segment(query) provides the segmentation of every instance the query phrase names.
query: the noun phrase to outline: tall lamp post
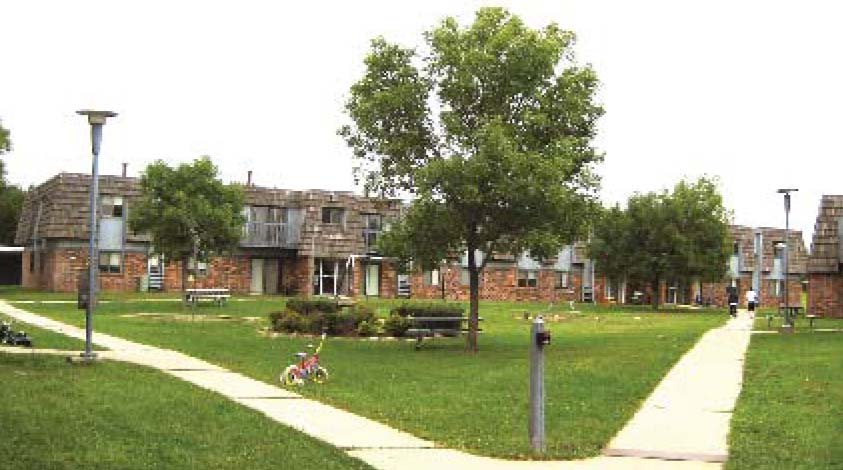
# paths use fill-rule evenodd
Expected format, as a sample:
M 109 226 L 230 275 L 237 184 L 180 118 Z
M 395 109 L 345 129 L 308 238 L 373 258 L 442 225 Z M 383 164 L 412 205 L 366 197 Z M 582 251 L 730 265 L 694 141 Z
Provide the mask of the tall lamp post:
M 789 189 L 778 189 L 777 192 L 784 195 L 784 202 L 786 221 L 784 256 L 784 322 L 786 327 L 793 328 L 793 320 L 790 313 L 791 312 L 789 302 L 788 289 L 789 271 L 789 249 L 790 245 L 789 232 L 789 215 L 791 203 L 791 197 L 790 193 L 798 191 L 798 189 L 791 188 Z
M 87 116 L 91 131 L 92 152 L 93 156 L 92 165 L 92 177 L 90 189 L 90 225 L 88 285 L 88 299 L 86 309 L 86 337 L 85 350 L 82 356 L 84 360 L 88 361 L 96 359 L 96 354 L 92 352 L 92 319 L 95 307 L 97 288 L 98 254 L 97 244 L 98 240 L 97 214 L 98 200 L 98 180 L 99 176 L 98 165 L 98 160 L 102 135 L 102 130 L 107 118 L 114 117 L 118 114 L 110 111 L 78 110 L 77 114 Z

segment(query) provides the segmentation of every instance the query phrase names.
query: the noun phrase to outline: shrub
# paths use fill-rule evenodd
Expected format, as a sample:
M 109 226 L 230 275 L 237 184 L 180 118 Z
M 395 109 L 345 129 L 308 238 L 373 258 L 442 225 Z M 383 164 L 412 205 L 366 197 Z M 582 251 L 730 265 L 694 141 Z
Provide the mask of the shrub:
M 403 317 L 409 316 L 416 317 L 459 317 L 464 315 L 464 308 L 458 305 L 446 304 L 403 304 L 390 310 L 392 315 L 399 315 Z
M 314 313 L 335 313 L 339 311 L 339 307 L 336 301 L 332 299 L 314 299 L 294 298 L 287 301 L 286 305 L 288 309 L 299 313 L 303 315 L 310 315 Z
M 290 333 L 297 332 L 307 332 L 311 327 L 312 321 L 306 317 L 296 312 L 289 310 L 281 312 L 274 312 L 270 314 L 273 330 Z
M 394 314 L 387 319 L 384 324 L 384 331 L 391 336 L 396 337 L 403 337 L 409 328 L 413 325 L 413 321 L 406 317 L 400 315 Z
M 363 320 L 359 324 L 357 328 L 357 334 L 360 336 L 367 337 L 376 336 L 378 333 L 378 329 L 375 323 L 372 321 Z
M 349 309 L 351 315 L 355 317 L 356 324 L 366 321 L 370 323 L 373 323 L 376 317 L 374 308 L 365 305 L 357 304 Z

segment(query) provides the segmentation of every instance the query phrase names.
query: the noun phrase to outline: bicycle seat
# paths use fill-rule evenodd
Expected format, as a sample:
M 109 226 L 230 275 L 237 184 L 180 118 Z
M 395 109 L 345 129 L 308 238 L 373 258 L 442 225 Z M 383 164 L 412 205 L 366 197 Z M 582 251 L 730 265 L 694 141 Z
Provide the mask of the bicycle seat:
M 298 352 L 294 354 L 294 355 L 299 358 L 304 358 L 308 356 L 308 353 L 302 352 Z

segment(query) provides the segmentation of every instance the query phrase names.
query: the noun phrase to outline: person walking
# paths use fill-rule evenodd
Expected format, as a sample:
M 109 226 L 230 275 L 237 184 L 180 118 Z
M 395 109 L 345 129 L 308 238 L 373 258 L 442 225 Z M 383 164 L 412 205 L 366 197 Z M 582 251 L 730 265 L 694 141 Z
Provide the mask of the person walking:
M 728 295 L 729 313 L 731 317 L 736 318 L 737 314 L 737 307 L 739 298 L 736 286 L 731 286 L 727 288 Z
M 754 318 L 755 314 L 755 310 L 757 305 L 758 300 L 758 296 L 754 289 L 750 288 L 745 294 L 748 308 L 749 312 L 751 318 Z

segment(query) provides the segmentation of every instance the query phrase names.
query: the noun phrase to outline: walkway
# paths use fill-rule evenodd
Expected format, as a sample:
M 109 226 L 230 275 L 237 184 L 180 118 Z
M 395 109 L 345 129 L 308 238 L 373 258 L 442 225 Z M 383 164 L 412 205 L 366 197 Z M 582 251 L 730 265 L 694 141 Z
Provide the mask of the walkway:
M 677 363 L 634 417 L 610 444 L 604 456 L 578 461 L 509 461 L 476 456 L 449 449 L 435 448 L 435 444 L 351 413 L 331 407 L 178 352 L 144 345 L 97 332 L 92 339 L 96 345 L 111 349 L 97 353 L 102 357 L 149 366 L 227 397 L 240 404 L 262 412 L 270 418 L 337 447 L 381 470 L 420 470 L 434 468 L 438 470 L 496 470 L 677 469 L 719 469 L 727 454 L 726 441 L 732 409 L 740 389 L 744 354 L 749 341 L 751 320 L 743 316 L 704 335 L 698 344 Z M 84 330 L 33 314 L 0 301 L 0 312 L 32 325 L 80 339 L 85 337 Z M 4 350 L 31 351 L 10 348 Z

